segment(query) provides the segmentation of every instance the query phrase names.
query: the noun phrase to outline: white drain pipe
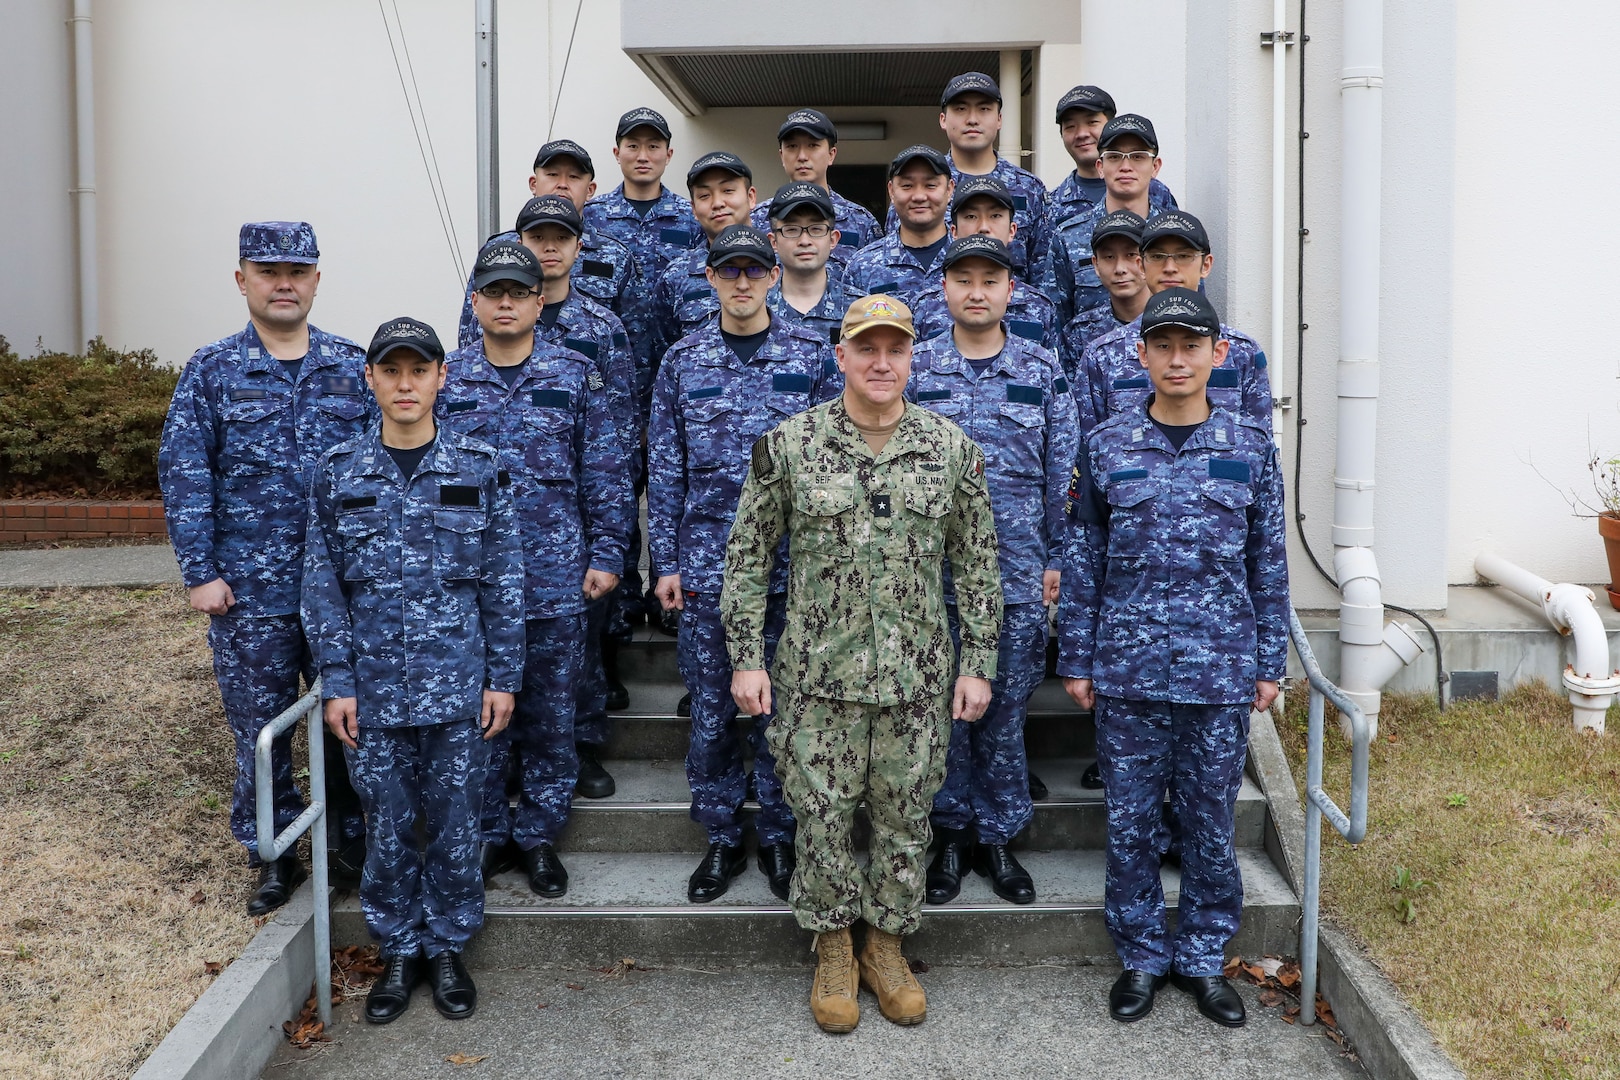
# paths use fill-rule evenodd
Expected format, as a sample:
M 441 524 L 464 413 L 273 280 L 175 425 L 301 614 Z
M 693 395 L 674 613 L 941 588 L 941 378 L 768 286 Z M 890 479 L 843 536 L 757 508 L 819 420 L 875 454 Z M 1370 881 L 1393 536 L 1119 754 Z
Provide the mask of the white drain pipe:
M 1574 659 L 1564 667 L 1563 679 L 1573 710 L 1573 722 L 1577 730 L 1591 730 L 1600 735 L 1605 732 L 1605 714 L 1620 689 L 1620 672 L 1613 668 L 1604 624 L 1595 607 L 1595 594 L 1585 587 L 1567 583 L 1555 584 L 1487 551 L 1476 558 L 1475 570 L 1481 577 L 1497 583 L 1540 607 L 1547 620 L 1561 635 L 1573 637 Z
M 1423 651 L 1415 637 L 1396 623 L 1385 629 L 1380 577 L 1373 552 L 1381 268 L 1382 0 L 1343 0 L 1344 66 L 1341 75 L 1342 143 L 1340 354 L 1337 369 L 1338 406 L 1333 537 L 1335 573 L 1341 590 L 1341 687 L 1360 704 L 1376 737 L 1381 689 L 1394 674 Z
M 94 105 L 92 0 L 75 0 L 71 20 L 73 28 L 75 96 L 76 174 L 73 192 L 77 209 L 79 349 L 83 349 L 90 340 L 99 336 L 99 271 L 97 255 L 98 233 L 96 210 L 95 112 Z

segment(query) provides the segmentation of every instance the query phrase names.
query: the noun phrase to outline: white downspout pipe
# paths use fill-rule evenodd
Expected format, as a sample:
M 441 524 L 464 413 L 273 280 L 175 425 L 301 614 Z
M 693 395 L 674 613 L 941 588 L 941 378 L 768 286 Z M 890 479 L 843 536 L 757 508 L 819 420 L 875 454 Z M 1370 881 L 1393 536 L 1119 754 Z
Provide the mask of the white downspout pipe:
M 999 87 L 1003 98 L 1002 123 L 1000 134 L 1000 156 L 1014 166 L 1023 167 L 1022 146 L 1022 51 L 1018 49 L 1001 50 L 999 60 Z
M 1337 374 L 1338 406 L 1333 537 L 1335 571 L 1341 590 L 1341 686 L 1361 705 L 1375 736 L 1382 685 L 1422 651 L 1415 638 L 1397 623 L 1385 630 L 1380 578 L 1372 549 L 1374 538 L 1374 487 L 1379 371 L 1382 83 L 1383 0 L 1344 0 L 1343 10 L 1341 255 L 1340 352 Z
M 475 40 L 475 106 L 479 245 L 499 230 L 498 50 L 497 43 L 497 0 L 475 0 L 476 35 Z
M 1271 230 L 1271 336 L 1268 344 L 1272 361 L 1267 367 L 1273 402 L 1278 401 L 1280 392 L 1279 376 L 1285 332 L 1286 280 L 1285 270 L 1286 238 L 1287 84 L 1287 16 L 1288 0 L 1274 0 L 1272 40 L 1273 81 Z M 1282 425 L 1274 422 L 1274 437 L 1280 446 Z
M 1497 583 L 1540 607 L 1546 619 L 1561 635 L 1573 637 L 1574 659 L 1564 667 L 1563 678 L 1573 710 L 1573 720 L 1576 730 L 1591 730 L 1600 735 L 1605 732 L 1605 714 L 1620 688 L 1620 672 L 1613 668 L 1604 624 L 1594 605 L 1595 597 L 1591 590 L 1569 583 L 1554 584 L 1488 551 L 1476 557 L 1475 570 L 1481 577 Z
M 75 197 L 78 235 L 78 313 L 79 343 L 81 347 L 99 335 L 99 272 L 97 255 L 96 178 L 92 19 L 92 0 L 74 0 L 72 21 L 74 46 L 76 163 Z

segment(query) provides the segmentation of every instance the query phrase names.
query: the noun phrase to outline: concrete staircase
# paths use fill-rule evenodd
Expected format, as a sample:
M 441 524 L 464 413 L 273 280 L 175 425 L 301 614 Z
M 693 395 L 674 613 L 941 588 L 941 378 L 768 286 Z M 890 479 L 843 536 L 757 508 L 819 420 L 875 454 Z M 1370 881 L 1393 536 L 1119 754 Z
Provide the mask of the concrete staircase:
M 774 897 L 752 861 L 723 898 L 703 906 L 686 901 L 686 881 L 707 843 L 702 829 L 690 819 L 683 763 L 690 723 L 674 714 L 682 692 L 672 639 L 643 630 L 621 653 L 621 673 L 630 691 L 631 707 L 616 716 L 604 763 L 617 781 L 617 793 L 606 800 L 578 799 L 560 850 L 570 874 L 570 890 L 564 898 L 549 901 L 533 895 L 520 873 L 505 874 L 490 884 L 484 929 L 468 955 L 473 968 L 508 968 L 536 963 L 599 966 L 626 957 L 657 965 L 780 966 L 811 963 L 810 935 L 797 927 L 786 905 Z M 1019 908 L 995 897 L 985 880 L 970 874 L 955 902 L 926 909 L 922 929 L 908 944 L 908 954 L 942 964 L 1025 964 L 1113 959 L 1103 919 L 1105 820 L 1101 792 L 1082 789 L 1079 776 L 1095 755 L 1092 717 L 1074 709 L 1056 680 L 1047 680 L 1034 695 L 1026 737 L 1034 768 L 1051 789 L 1015 848 L 1036 882 L 1037 903 Z M 1295 952 L 1299 903 L 1267 852 L 1268 815 L 1265 797 L 1246 779 L 1237 811 L 1237 841 L 1247 900 L 1241 930 L 1231 949 L 1246 954 Z M 368 941 L 354 893 L 334 896 L 334 945 Z M 1174 911 L 1178 874 L 1168 867 L 1164 876 L 1168 902 Z

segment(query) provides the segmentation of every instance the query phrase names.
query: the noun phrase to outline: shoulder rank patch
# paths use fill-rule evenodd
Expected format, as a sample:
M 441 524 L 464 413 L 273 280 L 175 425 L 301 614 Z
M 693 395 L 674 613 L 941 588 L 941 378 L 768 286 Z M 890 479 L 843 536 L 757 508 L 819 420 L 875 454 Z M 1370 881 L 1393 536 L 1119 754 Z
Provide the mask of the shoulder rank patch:
M 751 454 L 751 465 L 754 476 L 759 483 L 770 485 L 779 479 L 776 463 L 770 449 L 769 435 L 760 436 L 754 443 Z

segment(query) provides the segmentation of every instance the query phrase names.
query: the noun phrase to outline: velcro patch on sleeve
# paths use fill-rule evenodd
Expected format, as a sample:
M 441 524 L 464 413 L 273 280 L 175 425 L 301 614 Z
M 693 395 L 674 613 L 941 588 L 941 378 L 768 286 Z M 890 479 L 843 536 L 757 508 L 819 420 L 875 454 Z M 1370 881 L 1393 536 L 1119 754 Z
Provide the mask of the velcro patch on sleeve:
M 1010 403 L 1018 403 L 1039 406 L 1044 403 L 1044 391 L 1039 387 L 1008 383 L 1007 388 L 1007 396 L 1006 400 Z
M 1015 320 L 1009 319 L 1006 324 L 1009 331 L 1021 338 L 1039 343 L 1044 338 L 1044 330 L 1039 322 L 1030 320 Z
M 751 453 L 751 465 L 754 477 L 760 483 L 768 485 L 774 483 L 779 477 L 776 464 L 769 445 L 769 434 L 758 438 L 753 445 Z
M 834 326 L 829 329 L 828 334 L 830 344 L 835 345 L 839 344 L 841 340 L 841 326 Z
M 1257 350 L 1254 357 L 1254 367 L 1258 370 L 1265 370 L 1268 364 L 1267 359 L 1263 351 Z
M 1219 458 L 1211 458 L 1208 463 L 1208 475 L 1212 478 L 1238 481 L 1247 484 L 1251 478 L 1251 471 L 1248 462 Z
M 1054 393 L 1058 395 L 1066 395 L 1069 391 L 1069 385 L 1067 379 L 1060 377 L 1054 381 L 1053 388 Z
M 470 507 L 475 508 L 480 505 L 480 488 L 475 485 L 464 485 L 440 484 L 440 505 L 445 506 Z
M 501 487 L 508 487 L 511 483 L 510 473 L 506 470 L 499 470 L 497 474 L 497 484 Z
M 782 373 L 773 375 L 772 388 L 774 392 L 783 393 L 809 393 L 811 388 L 811 378 L 807 375 L 796 373 Z
M 1214 388 L 1239 388 L 1241 377 L 1236 369 L 1223 367 L 1212 369 L 1207 386 Z
M 629 343 L 627 334 L 619 331 L 613 331 L 611 337 L 613 346 L 617 348 L 627 348 Z
M 578 352 L 593 360 L 597 359 L 599 350 L 596 342 L 588 339 L 573 337 L 566 337 L 563 343 L 565 348 Z
M 1026 211 L 1028 208 L 1028 201 L 1025 195 L 1013 194 L 1012 199 L 1015 211 Z
M 377 506 L 377 496 L 357 496 L 342 499 L 339 504 L 341 510 L 353 510 Z
M 532 404 L 538 407 L 568 409 L 572 408 L 573 402 L 573 396 L 570 391 L 562 390 L 534 390 L 531 397 Z
M 614 265 L 610 262 L 599 260 L 588 260 L 583 261 L 583 273 L 589 276 L 610 278 L 614 276 Z

